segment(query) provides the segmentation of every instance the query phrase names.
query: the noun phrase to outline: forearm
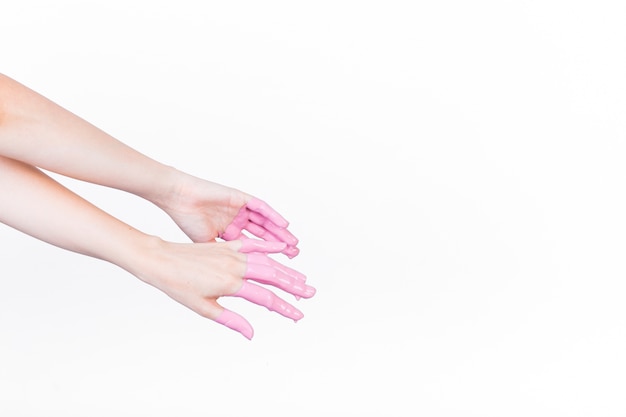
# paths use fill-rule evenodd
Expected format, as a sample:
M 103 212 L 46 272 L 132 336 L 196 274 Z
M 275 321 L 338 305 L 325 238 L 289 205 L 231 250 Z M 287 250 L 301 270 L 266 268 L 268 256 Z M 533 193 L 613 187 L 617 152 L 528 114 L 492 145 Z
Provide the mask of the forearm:
M 158 204 L 172 188 L 179 173 L 174 169 L 158 162 L 133 149 L 77 116 L 30 89 L 0 73 L 0 155 L 70 177 L 126 191 L 140 196 Z
M 155 238 L 142 233 L 101 210 L 64 187 L 37 169 L 24 163 L 0 156 L 0 221 L 34 237 L 67 250 L 109 261 L 135 274 L 135 261 L 142 252 Z

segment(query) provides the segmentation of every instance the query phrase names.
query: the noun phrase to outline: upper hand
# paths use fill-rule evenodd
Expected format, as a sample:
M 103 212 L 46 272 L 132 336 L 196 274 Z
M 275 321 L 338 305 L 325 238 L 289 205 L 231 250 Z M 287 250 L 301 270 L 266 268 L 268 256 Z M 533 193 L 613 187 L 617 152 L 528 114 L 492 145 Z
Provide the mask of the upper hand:
M 285 242 L 286 246 L 282 253 L 291 258 L 299 253 L 297 246 L 298 240 L 288 229 L 289 223 L 277 212 L 264 202 L 252 196 L 235 189 L 185 174 L 179 173 L 175 185 L 164 201 L 159 204 L 189 238 L 194 242 L 207 242 L 212 241 L 219 237 L 225 240 L 242 240 L 247 238 L 247 233 L 267 241 Z

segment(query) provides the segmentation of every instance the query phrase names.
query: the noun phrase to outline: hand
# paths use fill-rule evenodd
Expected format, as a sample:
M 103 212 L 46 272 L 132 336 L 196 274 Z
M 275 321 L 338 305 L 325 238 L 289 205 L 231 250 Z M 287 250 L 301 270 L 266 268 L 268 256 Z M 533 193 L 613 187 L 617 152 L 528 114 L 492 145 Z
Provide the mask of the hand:
M 262 201 L 238 190 L 178 172 L 172 191 L 168 193 L 164 201 L 157 203 L 174 221 L 193 242 L 207 242 L 214 241 L 218 237 L 228 241 L 233 240 L 244 240 L 248 238 L 244 232 L 248 232 L 252 235 L 267 241 L 282 242 L 286 244 L 282 252 L 292 259 L 300 252 L 297 246 L 298 240 L 287 228 L 289 224 L 283 217 L 268 205 Z
M 218 298 L 225 296 L 234 296 L 243 298 L 296 321 L 303 317 L 302 312 L 266 288 L 251 281 L 273 286 L 297 297 L 311 298 L 315 293 L 315 289 L 305 284 L 306 277 L 298 272 L 285 266 L 270 258 L 267 254 L 285 251 L 286 244 L 279 242 L 268 242 L 255 239 L 238 240 L 227 242 L 199 243 L 172 243 L 155 238 L 147 259 L 143 259 L 137 263 L 137 271 L 133 271 L 139 278 L 160 289 L 169 296 L 202 316 L 213 320 L 239 332 L 250 340 L 253 335 L 253 328 L 247 320 L 235 312 L 225 309 L 217 303 Z

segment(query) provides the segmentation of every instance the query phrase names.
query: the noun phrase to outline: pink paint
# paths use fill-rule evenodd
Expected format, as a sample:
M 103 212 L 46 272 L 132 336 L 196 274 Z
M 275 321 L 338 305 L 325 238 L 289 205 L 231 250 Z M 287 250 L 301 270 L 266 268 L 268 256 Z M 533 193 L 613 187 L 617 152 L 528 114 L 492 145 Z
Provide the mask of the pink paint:
M 247 253 L 255 252 L 266 253 L 279 253 L 283 251 L 287 246 L 287 244 L 283 242 L 268 241 L 246 238 L 243 239 L 241 239 L 242 245 L 238 252 Z
M 248 257 L 247 270 L 244 277 L 265 284 L 272 285 L 298 297 L 311 298 L 316 292 L 315 288 L 305 285 L 306 277 L 302 274 L 275 261 L 266 255 L 259 253 L 251 253 L 247 255 Z
M 299 241 L 287 228 L 289 224 L 281 215 L 264 202 L 256 198 L 252 198 L 239 212 L 225 230 L 220 236 L 223 240 L 236 240 L 245 237 L 244 231 L 245 231 L 263 240 L 269 241 L 284 242 L 287 246 L 281 251 L 291 259 L 299 254 L 299 249 L 296 247 Z
M 260 286 L 256 285 L 244 280 L 242 287 L 232 296 L 234 296 L 243 298 L 258 305 L 266 307 L 270 311 L 276 312 L 286 317 L 297 321 L 304 317 L 303 313 L 292 305 L 281 299 L 272 292 Z
M 254 334 L 254 330 L 248 321 L 244 318 L 238 314 L 226 309 L 224 309 L 220 315 L 215 319 L 216 322 L 221 324 L 238 332 L 248 339 L 251 340 Z

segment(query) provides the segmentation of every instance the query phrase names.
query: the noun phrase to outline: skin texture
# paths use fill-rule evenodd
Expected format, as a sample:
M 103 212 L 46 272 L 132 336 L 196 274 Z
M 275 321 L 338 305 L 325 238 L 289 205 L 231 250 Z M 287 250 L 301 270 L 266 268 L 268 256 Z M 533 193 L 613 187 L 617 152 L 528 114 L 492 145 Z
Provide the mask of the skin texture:
M 217 299 L 226 296 L 240 297 L 296 321 L 304 315 L 264 285 L 293 295 L 296 299 L 313 297 L 315 289 L 307 285 L 305 276 L 268 256 L 281 253 L 291 258 L 298 254 L 298 239 L 288 230 L 289 224 L 277 211 L 261 200 L 238 190 L 195 177 L 151 159 L 126 145 L 49 100 L 12 79 L 0 74 L 0 214 L 0 221 L 39 239 L 74 252 L 98 258 L 119 266 L 199 314 L 239 332 L 250 340 L 253 334 L 252 326 L 241 316 L 220 306 Z M 140 231 L 101 210 L 46 175 L 41 169 L 135 194 L 151 202 L 166 212 L 190 239 L 190 243 L 168 242 Z

